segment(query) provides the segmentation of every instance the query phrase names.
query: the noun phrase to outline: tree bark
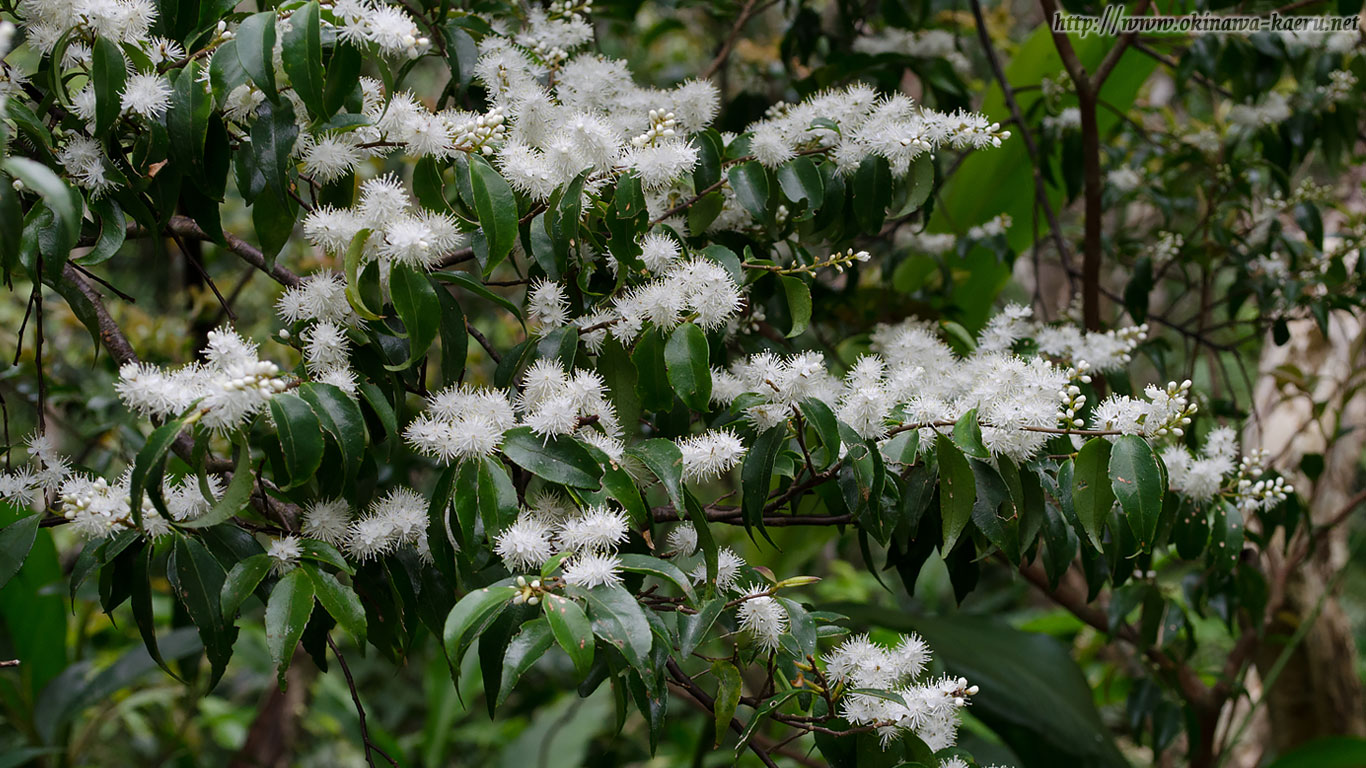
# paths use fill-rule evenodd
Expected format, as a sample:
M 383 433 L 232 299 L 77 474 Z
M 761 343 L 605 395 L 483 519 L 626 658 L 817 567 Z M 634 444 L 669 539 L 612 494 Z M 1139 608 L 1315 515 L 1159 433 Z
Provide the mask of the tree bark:
M 1290 325 L 1290 340 L 1280 348 L 1268 339 L 1263 352 L 1254 400 L 1257 416 L 1246 428 L 1247 445 L 1268 449 L 1275 465 L 1307 502 L 1306 514 L 1317 526 L 1338 511 L 1356 490 L 1358 461 L 1366 441 L 1366 394 L 1354 392 L 1349 381 L 1366 366 L 1366 329 L 1360 316 L 1334 312 L 1327 340 L 1312 319 L 1295 320 Z M 1288 638 L 1312 612 L 1321 599 L 1326 601 L 1317 620 L 1291 655 L 1279 677 L 1264 692 L 1270 735 L 1266 748 L 1279 754 L 1316 737 L 1335 735 L 1366 736 L 1366 697 L 1357 674 L 1357 655 L 1351 625 L 1335 594 L 1324 596 L 1333 578 L 1347 563 L 1347 525 L 1339 525 L 1319 536 L 1312 553 L 1286 583 L 1286 603 L 1273 634 Z M 1266 642 L 1254 660 L 1264 681 L 1285 647 L 1282 643 Z M 1293 366 L 1303 373 L 1306 391 L 1286 390 L 1273 372 L 1280 366 Z M 1323 455 L 1323 472 L 1313 481 L 1300 470 L 1303 457 L 1314 454 Z M 1273 545 L 1265 557 L 1278 561 L 1280 552 Z M 1315 402 L 1326 404 L 1321 415 L 1313 415 Z

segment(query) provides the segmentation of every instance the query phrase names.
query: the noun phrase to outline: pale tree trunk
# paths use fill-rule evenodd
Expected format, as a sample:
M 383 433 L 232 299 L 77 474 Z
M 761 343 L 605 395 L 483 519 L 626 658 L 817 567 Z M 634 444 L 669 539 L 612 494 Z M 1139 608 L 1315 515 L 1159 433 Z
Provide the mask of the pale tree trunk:
M 1279 348 L 1268 339 L 1260 362 L 1254 400 L 1257 416 L 1249 421 L 1244 434 L 1246 446 L 1267 449 L 1274 467 L 1291 482 L 1307 504 L 1306 514 L 1318 525 L 1335 516 L 1358 488 L 1358 463 L 1366 438 L 1366 393 L 1360 388 L 1366 373 L 1366 338 L 1361 317 L 1338 311 L 1332 315 L 1327 340 L 1312 319 L 1291 321 L 1289 342 Z M 1324 594 L 1347 563 L 1347 525 L 1339 525 L 1319 537 L 1312 553 L 1289 577 L 1285 586 L 1286 601 L 1274 633 L 1287 639 L 1324 601 L 1318 617 L 1294 651 L 1277 679 L 1263 691 L 1267 743 L 1236 745 L 1244 758 L 1256 758 L 1255 752 L 1279 753 L 1317 737 L 1333 735 L 1366 735 L 1366 699 L 1357 672 L 1357 655 L 1350 624 L 1335 595 Z M 1268 641 L 1253 661 L 1264 682 L 1285 645 Z M 1321 453 L 1325 467 L 1315 482 L 1300 470 L 1303 457 Z M 1280 555 L 1275 546 L 1266 553 L 1274 574 Z

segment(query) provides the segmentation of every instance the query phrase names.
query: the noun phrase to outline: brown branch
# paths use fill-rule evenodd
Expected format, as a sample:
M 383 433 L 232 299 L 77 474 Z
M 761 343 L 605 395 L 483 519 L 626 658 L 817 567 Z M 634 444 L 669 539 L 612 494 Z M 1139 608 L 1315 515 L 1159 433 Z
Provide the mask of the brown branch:
M 367 763 L 372 768 L 376 768 L 372 753 L 377 753 L 391 764 L 394 768 L 398 768 L 399 763 L 371 741 L 367 725 L 365 709 L 362 703 L 350 669 L 344 657 L 330 636 L 327 636 L 327 644 L 335 656 L 344 675 L 354 705 L 356 709 Z
M 302 281 L 298 275 L 277 263 L 269 264 L 261 251 L 235 235 L 224 231 L 227 249 L 245 261 L 268 275 L 277 282 L 288 287 L 296 286 Z M 176 235 L 213 242 L 211 238 L 190 218 L 176 215 L 172 216 L 167 226 L 168 231 Z
M 735 44 L 744 26 L 756 12 L 757 0 L 746 0 L 745 4 L 733 25 L 721 48 L 715 57 L 705 70 L 700 74 L 699 78 L 705 80 L 709 79 L 718 73 L 724 65 L 732 51 Z
M 669 658 L 666 663 L 667 669 L 677 686 L 707 711 L 714 713 L 715 709 L 715 700 L 703 690 L 681 668 L 675 660 Z M 779 768 L 764 748 L 759 745 L 752 737 L 746 746 L 758 757 L 763 764 L 769 768 Z M 729 724 L 730 729 L 739 734 L 743 734 L 746 728 L 733 716 Z

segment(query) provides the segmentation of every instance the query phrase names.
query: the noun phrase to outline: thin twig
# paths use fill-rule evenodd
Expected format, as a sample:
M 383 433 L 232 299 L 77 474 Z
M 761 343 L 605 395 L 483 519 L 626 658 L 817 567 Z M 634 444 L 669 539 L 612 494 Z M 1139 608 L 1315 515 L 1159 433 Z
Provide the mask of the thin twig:
M 371 768 L 375 768 L 372 752 L 377 753 L 390 763 L 394 768 L 398 768 L 399 763 L 378 746 L 371 741 L 368 730 L 365 711 L 352 675 L 346 660 L 330 636 L 327 636 L 327 643 L 335 655 L 344 675 L 354 704 L 357 712 L 367 763 Z

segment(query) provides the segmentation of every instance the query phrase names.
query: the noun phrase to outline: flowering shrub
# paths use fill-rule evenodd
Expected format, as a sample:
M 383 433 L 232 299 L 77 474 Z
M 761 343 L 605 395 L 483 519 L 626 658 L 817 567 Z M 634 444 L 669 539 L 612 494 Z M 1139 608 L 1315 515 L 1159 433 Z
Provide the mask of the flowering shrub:
M 1011 250 L 1020 217 L 993 211 L 948 231 L 924 231 L 951 166 L 1018 149 L 1015 130 L 958 105 L 943 109 L 858 81 L 821 87 L 721 131 L 722 91 L 709 77 L 653 88 L 595 48 L 592 2 L 465 10 L 354 0 L 288 2 L 251 14 L 220 4 L 19 0 L 0 42 L 33 65 L 4 63 L 0 254 L 8 283 L 32 285 L 37 307 L 37 368 L 42 381 L 42 292 L 54 291 L 118 367 L 112 391 L 130 421 L 116 459 L 94 463 L 60 453 L 38 384 L 36 430 L 0 475 L 0 499 L 32 512 L 0 533 L 19 566 L 39 527 L 69 526 L 83 541 L 71 586 L 97 579 L 106 613 L 128 602 L 150 658 L 172 675 L 189 676 L 158 650 L 166 626 L 150 607 L 164 570 L 175 599 L 176 626 L 192 625 L 216 686 L 259 598 L 269 654 L 283 687 L 298 646 L 324 668 L 334 626 L 400 664 L 424 633 L 437 638 L 457 684 L 464 655 L 476 646 L 491 708 L 545 655 L 564 654 L 582 696 L 607 685 L 646 722 L 652 749 L 683 700 L 707 710 L 717 731 L 770 766 L 784 738 L 807 738 L 832 765 L 968 766 L 957 739 L 961 711 L 983 690 L 971 676 L 931 668 L 932 646 L 912 631 L 888 643 L 847 632 L 857 621 L 816 601 L 817 575 L 792 571 L 774 546 L 743 558 L 724 529 L 737 525 L 756 543 L 791 525 L 848 528 L 871 572 L 895 568 L 911 592 L 925 562 L 941 557 L 960 602 L 994 561 L 1029 573 L 1047 590 L 1080 573 L 1091 595 L 1113 588 L 1109 630 L 1140 644 L 1167 678 L 1186 661 L 1171 645 L 1194 628 L 1185 608 L 1158 591 L 1154 570 L 1175 562 L 1206 575 L 1191 599 L 1202 612 L 1248 575 L 1243 546 L 1301 530 L 1285 503 L 1295 488 L 1206 411 L 1212 400 L 1184 376 L 1154 378 L 1146 289 L 1110 327 L 1013 303 L 976 319 L 888 306 L 854 345 L 829 341 L 831 296 L 906 277 L 887 250 L 970 264 Z M 230 321 L 214 324 L 192 362 L 161 364 L 139 355 L 107 306 L 94 271 L 149 235 L 166 234 L 204 277 Z M 1285 286 L 1287 276 L 1339 290 L 1318 260 L 1272 254 L 1231 264 L 1241 291 L 1286 314 L 1310 300 Z M 196 259 L 207 242 L 281 284 L 273 319 L 239 317 Z M 857 38 L 859 55 L 945 61 L 955 79 L 975 66 L 945 31 L 886 28 Z M 1166 230 L 1136 256 L 1135 274 L 1151 289 L 1191 246 Z M 1030 131 L 1061 144 L 1091 123 L 1073 106 L 1032 117 Z M 1227 115 L 1242 132 L 1268 131 L 1292 109 L 1280 96 Z M 1328 109 L 1351 101 L 1353 73 L 1337 70 L 1310 99 Z M 1110 169 L 1107 195 L 1136 195 L 1144 177 L 1125 165 Z M 1308 209 L 1310 189 L 1264 206 Z M 255 230 L 245 241 L 224 227 L 236 217 Z

